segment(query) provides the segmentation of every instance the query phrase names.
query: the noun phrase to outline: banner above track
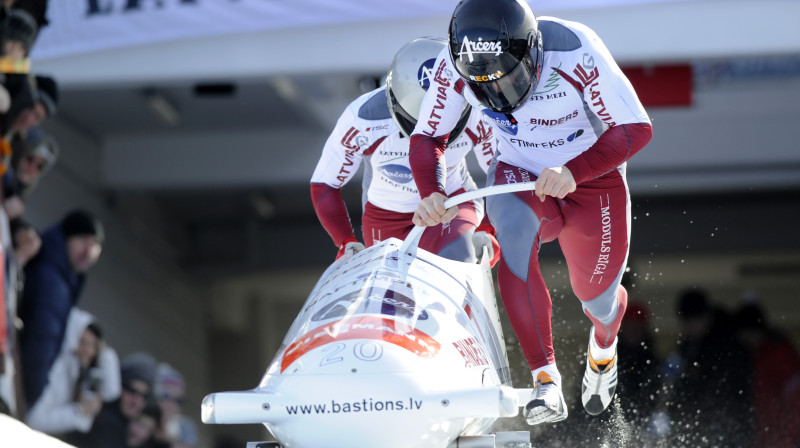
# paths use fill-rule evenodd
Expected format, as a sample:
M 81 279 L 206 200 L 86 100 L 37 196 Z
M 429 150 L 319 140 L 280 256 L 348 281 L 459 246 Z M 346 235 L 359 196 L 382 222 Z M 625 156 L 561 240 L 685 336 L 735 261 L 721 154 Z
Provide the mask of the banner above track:
M 80 54 L 203 37 L 338 24 L 387 21 L 405 19 L 439 17 L 447 21 L 458 0 L 399 0 L 389 2 L 385 0 L 111 0 L 59 0 L 49 2 L 48 17 L 50 24 L 43 29 L 32 52 L 32 59 L 43 60 Z M 675 2 L 688 0 L 572 0 L 568 2 L 557 0 L 536 0 L 531 3 L 537 15 L 546 15 L 553 11 L 621 7 L 641 4 Z

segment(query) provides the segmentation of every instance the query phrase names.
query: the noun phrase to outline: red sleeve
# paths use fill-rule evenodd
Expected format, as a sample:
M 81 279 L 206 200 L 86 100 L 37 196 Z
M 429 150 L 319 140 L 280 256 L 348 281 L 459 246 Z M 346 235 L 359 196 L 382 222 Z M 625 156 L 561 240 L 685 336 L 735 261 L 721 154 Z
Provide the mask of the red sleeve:
M 635 123 L 614 126 L 605 131 L 593 145 L 583 153 L 566 163 L 566 167 L 570 170 L 577 184 L 593 179 L 614 169 L 629 159 L 645 146 L 652 137 L 652 126 L 646 123 Z
M 311 193 L 314 209 L 322 225 L 329 234 L 337 247 L 341 247 L 348 242 L 353 241 L 357 241 L 344 200 L 341 195 L 341 190 L 330 186 L 324 183 L 311 183 Z
M 444 183 L 445 173 L 440 162 L 444 154 L 447 140 L 447 136 L 437 137 L 431 137 L 420 134 L 413 134 L 410 139 L 409 158 L 413 176 L 421 197 L 425 198 L 436 192 L 446 195 L 443 187 Z

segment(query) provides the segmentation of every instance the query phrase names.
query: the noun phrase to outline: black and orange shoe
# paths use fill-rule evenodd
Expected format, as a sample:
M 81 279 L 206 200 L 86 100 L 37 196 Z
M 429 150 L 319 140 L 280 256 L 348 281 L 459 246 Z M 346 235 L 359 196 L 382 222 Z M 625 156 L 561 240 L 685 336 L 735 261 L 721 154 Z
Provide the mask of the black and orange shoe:
M 552 423 L 561 421 L 567 418 L 568 412 L 560 385 L 555 382 L 550 375 L 543 371 L 538 373 L 535 379 L 531 400 L 525 405 L 524 415 L 528 424 L 533 425 L 544 423 Z
M 587 351 L 587 361 L 586 368 L 582 383 L 581 393 L 583 406 L 588 413 L 592 415 L 597 415 L 601 413 L 608 407 L 612 400 L 614 395 L 617 383 L 617 359 L 616 348 L 614 351 L 614 355 L 611 359 L 597 360 L 592 356 L 591 351 L 592 342 L 594 339 L 594 328 L 590 333 L 590 342 Z

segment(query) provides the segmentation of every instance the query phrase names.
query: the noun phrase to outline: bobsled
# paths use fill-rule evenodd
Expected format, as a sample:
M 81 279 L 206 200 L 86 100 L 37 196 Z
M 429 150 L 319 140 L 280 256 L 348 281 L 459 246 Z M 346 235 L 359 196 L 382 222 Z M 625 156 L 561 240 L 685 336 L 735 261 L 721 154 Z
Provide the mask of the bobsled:
M 405 240 L 391 238 L 348 257 L 337 260 L 325 270 L 305 302 L 257 387 L 251 390 L 211 393 L 203 399 L 201 413 L 204 424 L 264 424 L 277 441 L 247 445 L 293 448 L 379 448 L 530 447 L 529 431 L 489 432 L 497 419 L 515 417 L 530 395 L 530 389 L 513 389 L 488 256 L 482 255 L 480 263 L 465 263 L 446 259 L 416 247 L 422 228 L 416 227 Z M 475 190 L 448 200 L 447 206 L 488 193 Z

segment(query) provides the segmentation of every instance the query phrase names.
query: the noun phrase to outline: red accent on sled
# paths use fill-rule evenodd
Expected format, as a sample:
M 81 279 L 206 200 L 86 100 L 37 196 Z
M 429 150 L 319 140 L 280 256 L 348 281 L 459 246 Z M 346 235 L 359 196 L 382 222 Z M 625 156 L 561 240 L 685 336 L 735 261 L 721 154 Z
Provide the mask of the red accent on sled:
M 314 349 L 336 341 L 352 339 L 368 339 L 381 340 L 394 344 L 422 357 L 432 358 L 440 351 L 440 343 L 424 332 L 391 319 L 372 316 L 363 316 L 344 319 L 318 327 L 308 332 L 290 344 L 283 354 L 281 365 L 281 373 L 300 357 Z

